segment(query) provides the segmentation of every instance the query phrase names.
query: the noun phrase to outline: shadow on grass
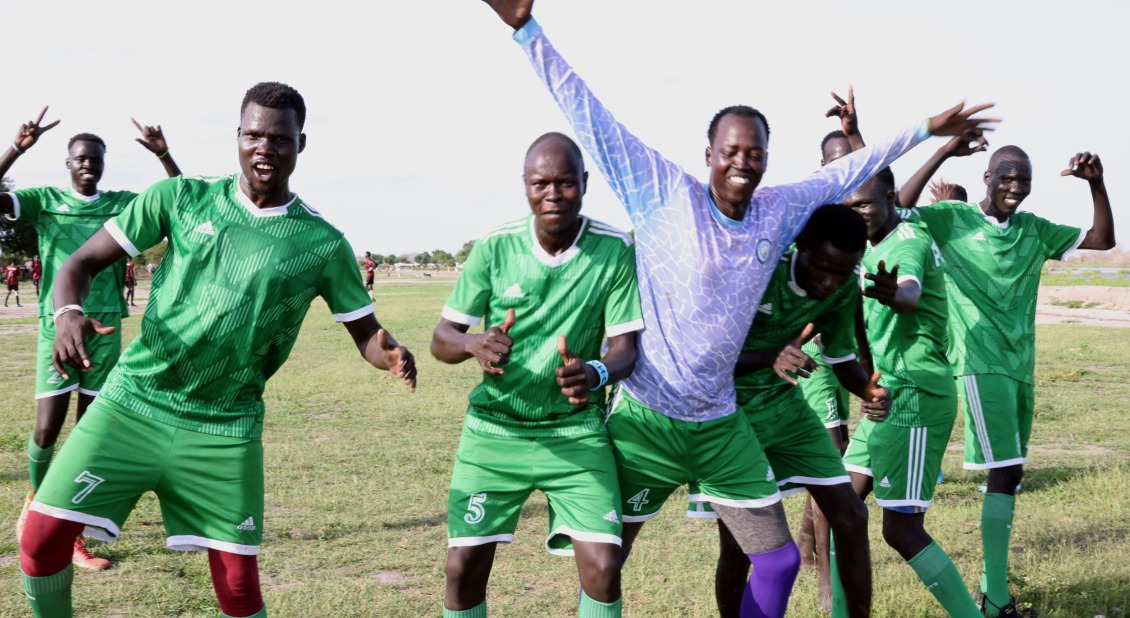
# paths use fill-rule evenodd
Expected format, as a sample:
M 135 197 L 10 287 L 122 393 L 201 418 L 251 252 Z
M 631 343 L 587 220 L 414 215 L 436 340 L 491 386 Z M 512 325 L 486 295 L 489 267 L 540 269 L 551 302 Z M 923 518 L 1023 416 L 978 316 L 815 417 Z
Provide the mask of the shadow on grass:
M 1113 576 L 1099 576 L 1069 583 L 1031 584 L 1020 589 L 1021 605 L 1031 604 L 1041 615 L 1090 617 L 1095 616 L 1103 616 L 1107 618 L 1130 618 L 1130 581 Z

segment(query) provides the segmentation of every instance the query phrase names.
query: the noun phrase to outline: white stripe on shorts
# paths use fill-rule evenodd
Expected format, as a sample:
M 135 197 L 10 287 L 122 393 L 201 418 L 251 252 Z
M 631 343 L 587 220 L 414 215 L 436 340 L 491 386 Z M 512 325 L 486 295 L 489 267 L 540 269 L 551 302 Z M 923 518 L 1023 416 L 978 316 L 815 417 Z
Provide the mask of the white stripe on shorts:
M 168 549 L 176 551 L 205 551 L 211 549 L 239 555 L 255 556 L 259 553 L 259 545 L 244 545 L 225 541 L 221 541 L 193 535 L 175 535 L 167 538 L 166 545 Z
M 448 541 L 448 547 L 478 546 L 496 542 L 507 543 L 511 543 L 513 539 L 513 534 L 499 534 L 499 535 L 475 537 L 462 537 L 450 538 Z
M 979 395 L 979 391 L 975 375 L 965 375 L 964 379 L 966 391 L 966 397 L 970 410 L 970 415 L 973 421 L 976 437 L 981 447 L 982 455 L 986 463 L 992 463 L 994 459 L 985 421 L 983 410 Z
M 44 515 L 58 519 L 85 524 L 84 534 L 108 542 L 118 541 L 121 529 L 111 520 L 80 512 L 50 506 L 34 500 L 28 510 L 39 512 Z

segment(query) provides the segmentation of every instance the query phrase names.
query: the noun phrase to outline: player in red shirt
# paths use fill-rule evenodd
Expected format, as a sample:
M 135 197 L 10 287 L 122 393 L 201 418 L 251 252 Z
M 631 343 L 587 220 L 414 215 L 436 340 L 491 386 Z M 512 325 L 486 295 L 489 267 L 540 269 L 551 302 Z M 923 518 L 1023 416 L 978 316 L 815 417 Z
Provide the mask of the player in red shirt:
M 137 306 L 134 302 L 134 292 L 136 284 L 135 271 L 135 265 L 132 259 L 129 259 L 126 264 L 125 277 L 125 285 L 126 299 L 130 306 L 136 307 Z
M 37 256 L 34 256 L 32 260 L 30 269 L 32 281 L 35 286 L 37 297 L 39 294 L 40 288 L 40 284 L 42 277 L 42 264 Z
M 374 278 L 375 274 L 376 262 L 371 257 L 371 252 L 366 251 L 365 256 L 366 288 L 371 299 L 374 299 L 373 290 Z
M 22 307 L 19 301 L 19 288 L 18 290 L 19 278 L 22 270 L 14 258 L 10 264 L 3 269 L 4 277 L 8 290 L 8 292 L 5 298 L 4 306 L 8 308 L 8 302 L 13 292 L 16 294 L 16 307 Z

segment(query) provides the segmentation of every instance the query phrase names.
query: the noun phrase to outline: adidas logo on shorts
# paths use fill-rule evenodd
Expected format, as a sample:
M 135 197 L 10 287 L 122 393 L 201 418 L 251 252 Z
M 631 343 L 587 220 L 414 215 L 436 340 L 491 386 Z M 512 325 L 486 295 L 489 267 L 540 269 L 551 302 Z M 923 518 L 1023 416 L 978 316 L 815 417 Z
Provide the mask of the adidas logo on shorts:
M 63 377 L 56 371 L 52 370 L 51 377 L 46 382 L 51 385 L 55 385 L 62 384 L 64 381 Z
M 620 523 L 620 521 L 615 510 L 613 510 L 603 516 L 603 519 L 610 522 L 618 524 Z
M 884 476 L 882 480 L 880 481 L 879 486 L 885 488 L 890 488 L 891 486 L 888 477 Z
M 246 520 L 237 526 L 237 529 L 244 531 L 255 531 L 256 527 L 252 517 L 248 517 Z

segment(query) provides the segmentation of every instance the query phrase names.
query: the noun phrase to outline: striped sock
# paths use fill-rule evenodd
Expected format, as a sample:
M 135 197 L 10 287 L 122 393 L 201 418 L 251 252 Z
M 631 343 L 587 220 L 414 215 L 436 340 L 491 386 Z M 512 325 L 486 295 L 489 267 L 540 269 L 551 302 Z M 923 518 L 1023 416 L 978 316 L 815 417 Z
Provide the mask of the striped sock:
M 36 577 L 29 576 L 21 571 L 22 584 L 35 618 L 45 618 L 68 617 L 72 615 L 72 600 L 71 589 L 73 581 L 74 566 L 69 564 L 61 571 L 50 576 Z
M 620 618 L 622 613 L 622 597 L 610 603 L 605 603 L 594 600 L 589 597 L 582 591 L 579 607 L 578 618 Z

